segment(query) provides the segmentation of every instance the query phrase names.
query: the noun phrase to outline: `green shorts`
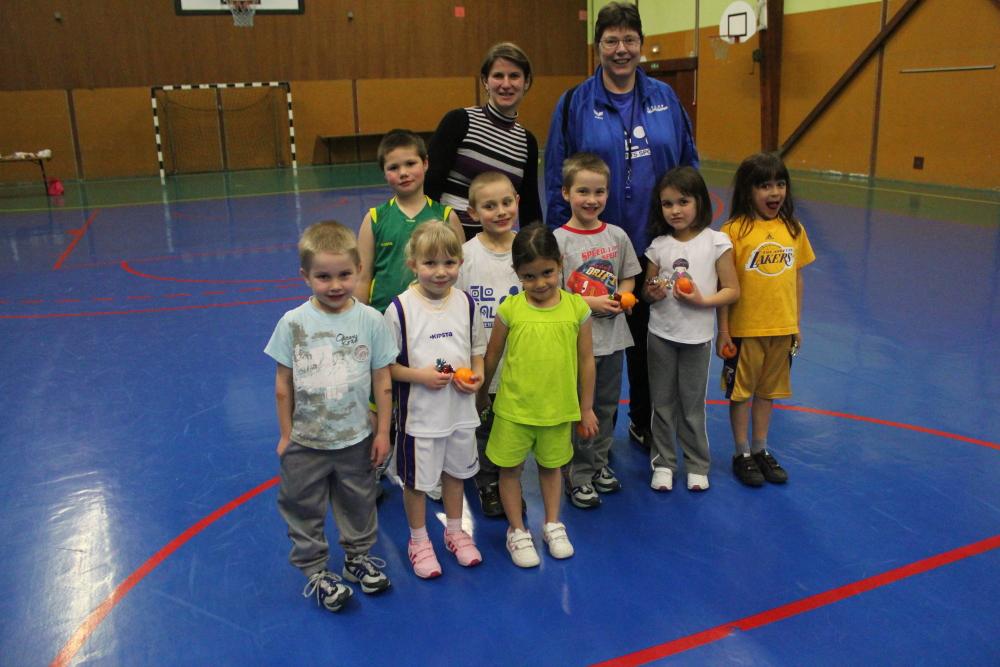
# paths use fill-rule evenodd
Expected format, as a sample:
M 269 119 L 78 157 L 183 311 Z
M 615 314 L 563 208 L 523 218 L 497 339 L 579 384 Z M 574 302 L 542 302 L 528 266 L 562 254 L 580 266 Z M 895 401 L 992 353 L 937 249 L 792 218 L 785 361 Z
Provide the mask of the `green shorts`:
M 518 466 L 526 460 L 528 453 L 533 451 L 537 464 L 545 468 L 559 468 L 571 461 L 573 454 L 571 435 L 572 423 L 568 422 L 551 426 L 538 426 L 515 423 L 494 414 L 494 421 L 486 449 L 486 456 L 499 467 L 512 468 Z

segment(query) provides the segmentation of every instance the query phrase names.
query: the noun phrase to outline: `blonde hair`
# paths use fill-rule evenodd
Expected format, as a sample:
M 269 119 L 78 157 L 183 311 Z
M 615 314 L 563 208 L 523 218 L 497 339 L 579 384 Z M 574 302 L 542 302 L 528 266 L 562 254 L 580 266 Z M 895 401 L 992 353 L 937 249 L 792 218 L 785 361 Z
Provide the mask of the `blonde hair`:
M 301 268 L 306 271 L 310 270 L 313 258 L 317 253 L 348 254 L 356 265 L 360 265 L 360 258 L 354 233 L 345 226 L 333 220 L 314 223 L 304 231 L 298 243 L 298 249 Z
M 450 257 L 462 258 L 462 243 L 451 228 L 444 222 L 440 220 L 432 220 L 423 223 L 416 227 L 405 247 L 405 256 L 407 261 L 415 262 L 422 258 L 433 257 L 439 254 L 445 254 Z
M 505 174 L 495 171 L 490 171 L 479 174 L 470 182 L 468 193 L 468 208 L 477 209 L 478 205 L 477 201 L 480 190 L 491 185 L 505 183 L 510 186 L 512 192 L 517 194 L 513 184 Z
M 584 152 L 580 152 L 572 155 L 564 160 L 562 167 L 562 187 L 568 190 L 571 188 L 577 175 L 582 171 L 589 171 L 603 176 L 610 187 L 610 171 L 608 166 L 601 157 L 593 153 Z

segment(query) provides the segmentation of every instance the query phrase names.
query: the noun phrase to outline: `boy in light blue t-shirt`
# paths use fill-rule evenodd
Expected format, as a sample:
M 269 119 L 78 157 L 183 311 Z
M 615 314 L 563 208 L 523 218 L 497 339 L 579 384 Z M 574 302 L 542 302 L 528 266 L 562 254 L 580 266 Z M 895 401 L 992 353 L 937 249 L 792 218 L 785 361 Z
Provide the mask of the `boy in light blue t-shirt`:
M 314 224 L 305 231 L 299 243 L 301 274 L 313 292 L 310 300 L 283 315 L 264 351 L 277 362 L 276 391 L 280 438 L 276 449 L 282 465 L 278 505 L 293 545 L 289 559 L 309 579 L 302 595 L 315 595 L 319 604 L 330 611 L 338 611 L 354 592 L 328 569 L 329 551 L 324 529 L 327 507 L 331 505 L 346 557 L 342 574 L 349 581 L 359 583 L 364 593 L 377 593 L 390 587 L 389 579 L 381 570 L 385 562 L 368 554 L 376 540 L 377 526 L 375 469 L 388 456 L 391 391 L 389 368 L 399 351 L 383 318 L 376 310 L 357 301 L 353 295 L 361 268 L 355 237 L 347 228 L 333 221 Z M 373 435 L 369 412 L 369 393 L 373 394 L 378 410 L 377 432 Z

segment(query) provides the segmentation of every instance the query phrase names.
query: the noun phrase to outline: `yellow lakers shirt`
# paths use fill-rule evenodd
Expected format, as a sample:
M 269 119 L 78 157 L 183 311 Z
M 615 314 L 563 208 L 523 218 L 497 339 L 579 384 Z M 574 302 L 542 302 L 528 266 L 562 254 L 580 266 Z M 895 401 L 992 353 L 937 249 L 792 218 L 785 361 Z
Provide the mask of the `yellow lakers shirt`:
M 797 238 L 792 237 L 781 219 L 768 220 L 756 219 L 752 231 L 742 238 L 738 238 L 739 220 L 729 220 L 721 229 L 732 238 L 734 256 L 741 292 L 740 299 L 729 307 L 729 332 L 732 337 L 752 337 L 785 335 L 799 333 L 796 291 L 797 272 L 816 258 L 803 226 Z

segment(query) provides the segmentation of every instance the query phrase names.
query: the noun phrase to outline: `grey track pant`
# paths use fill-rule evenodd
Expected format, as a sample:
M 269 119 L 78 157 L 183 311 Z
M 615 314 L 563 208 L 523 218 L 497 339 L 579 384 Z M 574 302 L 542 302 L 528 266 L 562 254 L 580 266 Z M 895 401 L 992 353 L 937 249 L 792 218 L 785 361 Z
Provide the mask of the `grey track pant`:
M 652 467 L 664 467 L 677 471 L 676 438 L 683 451 L 686 472 L 707 475 L 710 467 L 710 454 L 706 428 L 705 403 L 711 354 L 711 342 L 698 344 L 682 344 L 666 340 L 650 333 L 647 338 L 650 390 L 653 412 L 651 428 L 650 458 Z
M 278 498 L 278 508 L 288 527 L 288 535 L 292 542 L 289 561 L 307 576 L 326 569 L 329 556 L 329 548 L 324 529 L 327 506 L 331 507 L 340 535 L 339 541 L 348 557 L 366 553 L 375 543 L 377 530 L 376 483 L 370 460 L 372 440 L 370 436 L 359 443 L 340 450 L 318 450 L 291 443 L 281 459 L 281 482 Z
M 599 425 L 598 435 L 591 439 L 579 438 L 574 427 L 572 438 L 574 454 L 568 469 L 568 476 L 573 487 L 591 483 L 593 476 L 608 464 L 608 455 L 614 440 L 614 426 L 620 398 L 624 355 L 624 351 L 618 351 L 611 354 L 595 357 L 596 369 L 594 401 L 594 409 Z

